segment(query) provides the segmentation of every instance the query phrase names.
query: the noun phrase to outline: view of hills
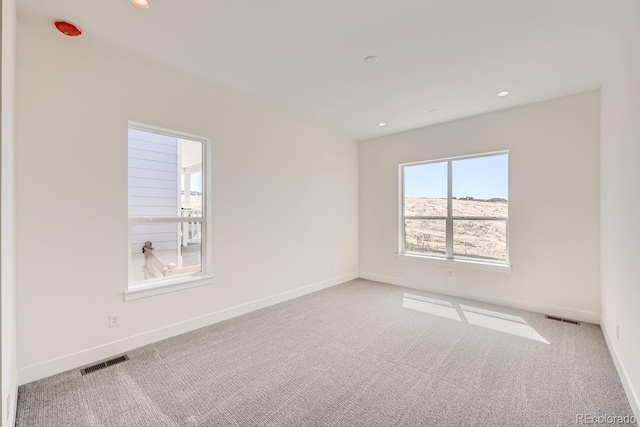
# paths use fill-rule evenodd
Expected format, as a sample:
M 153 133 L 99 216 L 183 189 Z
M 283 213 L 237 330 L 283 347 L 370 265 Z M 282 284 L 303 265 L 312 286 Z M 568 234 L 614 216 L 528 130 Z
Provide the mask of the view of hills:
M 456 219 L 454 223 L 454 255 L 495 260 L 506 261 L 506 237 L 507 233 L 506 220 L 484 220 Z M 405 248 L 406 252 L 429 253 L 439 253 L 444 254 L 446 250 L 446 219 L 405 219 Z M 508 202 L 504 199 L 476 200 L 472 198 L 453 199 L 453 217 L 508 217 Z M 405 216 L 447 216 L 447 200 L 432 198 L 405 198 Z

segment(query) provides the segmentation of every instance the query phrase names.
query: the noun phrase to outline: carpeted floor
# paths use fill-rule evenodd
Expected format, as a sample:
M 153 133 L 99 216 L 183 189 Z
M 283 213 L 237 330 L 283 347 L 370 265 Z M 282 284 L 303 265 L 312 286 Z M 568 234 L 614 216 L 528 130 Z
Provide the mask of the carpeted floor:
M 632 413 L 599 326 L 584 323 L 578 326 L 545 319 L 542 315 L 361 280 L 356 280 L 129 352 L 129 361 L 83 376 L 76 369 L 19 388 L 17 426 L 136 426 L 434 426 L 541 427 L 581 425 L 578 414 L 625 416 Z

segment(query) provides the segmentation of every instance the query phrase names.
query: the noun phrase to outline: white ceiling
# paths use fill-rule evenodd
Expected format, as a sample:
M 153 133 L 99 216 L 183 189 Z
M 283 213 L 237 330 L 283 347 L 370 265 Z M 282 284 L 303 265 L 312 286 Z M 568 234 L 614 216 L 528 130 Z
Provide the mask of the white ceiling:
M 19 0 L 19 18 L 48 25 L 55 19 L 69 20 L 82 28 L 85 37 L 184 71 L 235 90 L 275 108 L 334 129 L 358 140 L 598 88 L 606 71 L 613 35 L 611 0 L 254 0 L 150 0 L 151 8 L 145 12 L 134 8 L 128 0 Z M 362 61 L 367 55 L 379 56 L 379 63 L 370 66 Z M 496 93 L 505 89 L 513 91 L 509 97 L 497 98 Z M 389 124 L 384 129 L 376 126 L 381 120 Z

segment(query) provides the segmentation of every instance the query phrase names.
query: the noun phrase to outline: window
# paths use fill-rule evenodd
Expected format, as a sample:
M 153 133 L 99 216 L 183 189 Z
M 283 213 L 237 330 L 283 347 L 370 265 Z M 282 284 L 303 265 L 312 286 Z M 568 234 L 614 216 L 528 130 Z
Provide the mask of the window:
M 170 285 L 203 279 L 208 271 L 206 260 L 207 201 L 205 156 L 207 139 L 130 123 L 128 131 L 128 206 L 129 228 L 129 292 Z
M 400 253 L 418 254 L 449 259 L 459 259 L 508 264 L 508 152 L 500 152 L 481 155 L 400 165 L 402 192 L 401 196 Z

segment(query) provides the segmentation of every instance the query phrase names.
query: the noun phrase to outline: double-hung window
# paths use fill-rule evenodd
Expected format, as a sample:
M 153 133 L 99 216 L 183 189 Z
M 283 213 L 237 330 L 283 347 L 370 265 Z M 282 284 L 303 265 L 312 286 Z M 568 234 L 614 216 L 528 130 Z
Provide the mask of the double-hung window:
M 199 282 L 208 278 L 209 268 L 207 264 L 207 174 L 206 161 L 207 139 L 143 125 L 130 123 L 128 131 L 128 206 L 129 228 L 129 280 L 128 295 L 137 298 L 141 291 L 170 287 L 176 291 L 176 285 Z
M 400 253 L 503 264 L 508 264 L 508 175 L 508 152 L 493 153 L 400 165 L 401 195 Z

